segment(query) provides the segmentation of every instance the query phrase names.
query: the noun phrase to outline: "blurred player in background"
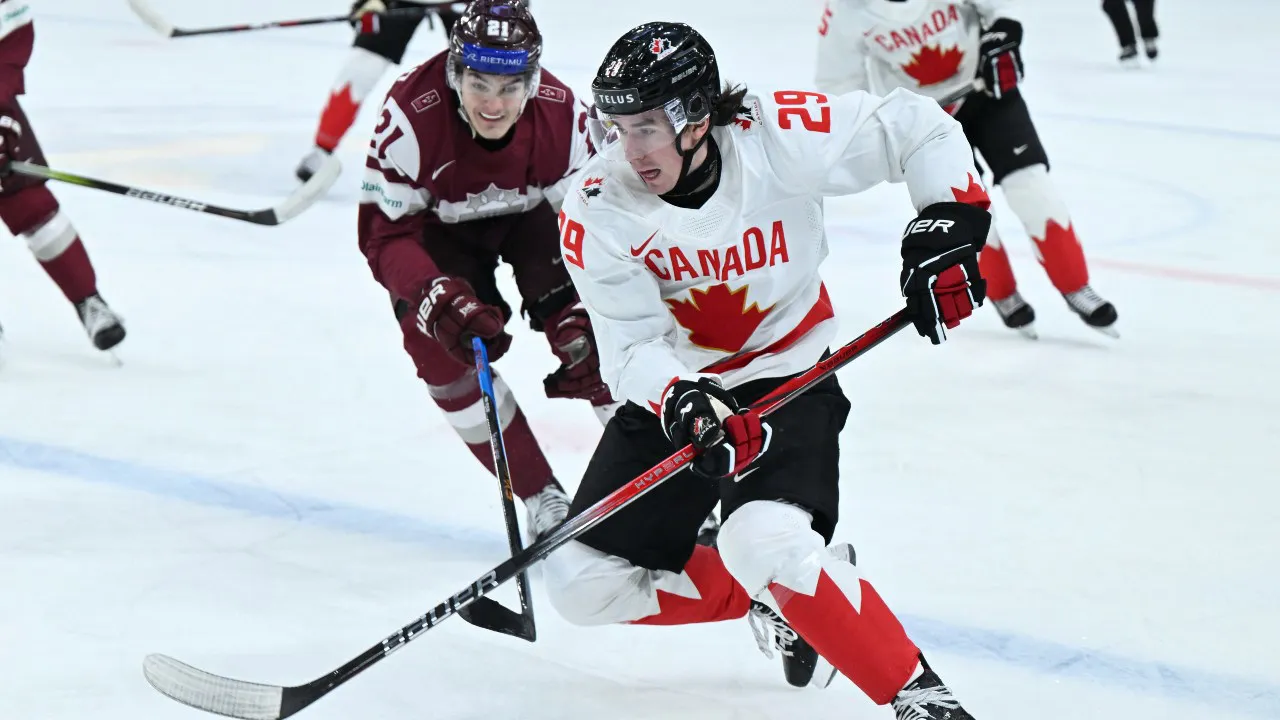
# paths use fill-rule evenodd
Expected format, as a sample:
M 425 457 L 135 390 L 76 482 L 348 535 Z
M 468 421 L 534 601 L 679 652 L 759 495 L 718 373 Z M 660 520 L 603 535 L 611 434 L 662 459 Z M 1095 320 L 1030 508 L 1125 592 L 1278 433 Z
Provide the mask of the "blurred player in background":
M 1049 162 L 1018 86 L 1024 73 L 1020 52 L 1022 25 L 1011 16 L 1011 0 L 829 0 L 820 24 L 816 81 L 820 89 L 840 93 L 858 89 L 884 94 L 898 86 L 938 100 L 981 80 L 986 87 L 945 108 L 960 122 L 971 145 L 981 154 L 1010 206 L 1033 241 L 1036 256 L 1067 305 L 1090 326 L 1114 337 L 1117 310 L 1090 286 L 1086 259 L 1066 205 L 1049 175 Z M 980 259 L 988 295 L 1006 325 L 1034 338 L 1034 309 L 1021 296 L 1005 249 L 994 224 Z
M 540 66 L 543 40 L 532 15 L 520 0 L 476 0 L 455 23 L 449 47 L 396 81 L 382 107 L 368 154 L 359 219 L 359 244 L 377 280 L 389 291 L 407 350 L 430 394 L 472 453 L 492 472 L 493 465 L 485 414 L 473 363 L 471 337 L 484 339 L 491 359 L 498 362 L 513 340 L 503 328 L 513 312 L 498 290 L 494 274 L 499 259 L 510 265 L 522 299 L 520 310 L 544 336 L 562 365 L 543 382 L 546 396 L 588 399 L 601 416 L 611 414 L 613 402 L 599 374 L 599 360 L 589 320 L 560 257 L 557 213 L 573 174 L 593 153 L 587 134 L 586 108 L 564 84 Z M 494 383 L 515 492 L 525 503 L 532 535 L 542 535 L 563 521 L 569 504 L 509 387 L 495 371 Z
M 112 349 L 125 338 L 125 330 L 121 320 L 98 294 L 95 271 L 82 241 L 43 179 L 8 173 L 7 167 L 11 161 L 23 161 L 46 165 L 46 160 L 29 121 L 18 100 L 25 91 L 25 68 L 31 56 L 35 37 L 30 6 L 27 0 L 0 0 L 0 174 L 0 217 L 12 234 L 24 240 L 45 271 L 76 309 L 80 320 L 94 345 L 101 350 Z
M 1135 67 L 1138 63 L 1138 51 L 1133 20 L 1130 15 L 1126 0 L 1103 0 L 1102 7 L 1112 24 L 1121 48 L 1119 59 L 1122 65 Z M 1148 59 L 1154 61 L 1158 55 L 1157 43 L 1159 32 L 1154 16 L 1155 0 L 1130 0 L 1133 4 L 1137 19 L 1137 29 L 1140 34 L 1145 54 Z
M 447 40 L 466 3 L 418 2 L 411 0 L 356 0 L 352 7 L 352 21 L 357 33 L 346 61 L 335 80 L 328 100 L 322 112 L 315 138 L 315 146 L 303 159 L 296 171 L 298 178 L 304 182 L 314 174 L 329 154 L 334 151 L 355 120 L 361 105 L 388 69 L 399 64 L 418 27 L 425 20 L 433 26 L 432 15 L 440 20 Z M 415 7 L 424 7 L 421 15 L 410 12 Z

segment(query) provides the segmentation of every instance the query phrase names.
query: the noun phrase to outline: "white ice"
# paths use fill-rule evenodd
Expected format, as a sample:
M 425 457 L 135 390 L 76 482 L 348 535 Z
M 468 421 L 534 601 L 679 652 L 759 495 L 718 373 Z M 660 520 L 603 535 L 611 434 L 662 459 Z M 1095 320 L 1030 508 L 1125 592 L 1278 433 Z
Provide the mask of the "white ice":
M 1024 2 L 1026 94 L 1092 264 L 1094 286 L 1119 306 L 1122 340 L 1103 338 L 1070 314 L 1035 263 L 1026 236 L 1006 212 L 1001 222 L 1024 293 L 1039 312 L 1040 342 L 1021 340 L 986 309 L 939 349 L 904 333 L 840 373 L 855 408 L 843 440 L 843 518 L 837 536 L 857 544 L 861 568 L 904 618 L 935 666 L 978 718 L 1280 718 L 1280 390 L 1275 379 L 1280 288 L 1276 167 L 1280 165 L 1280 51 L 1255 29 L 1280 26 L 1280 5 L 1270 0 L 1161 0 L 1162 55 L 1157 64 L 1125 72 L 1098 2 Z M 274 683 L 301 683 L 339 665 L 497 564 L 505 555 L 496 485 L 469 456 L 415 378 L 387 304 L 355 246 L 354 205 L 373 109 L 368 107 L 340 152 L 348 170 L 328 198 L 288 225 L 265 229 L 60 184 L 54 188 L 97 262 L 103 294 L 129 321 L 120 368 L 90 347 L 70 309 L 16 239 L 0 245 L 0 319 L 8 333 L 0 374 L 0 712 L 7 718 L 123 720 L 199 717 L 150 689 L 139 671 L 144 654 L 162 651 L 216 672 Z M 293 174 L 350 38 L 342 25 L 165 42 L 117 0 L 36 1 L 39 40 L 24 102 L 55 167 L 237 206 L 266 207 L 294 188 Z M 890 718 L 843 679 L 825 691 L 789 689 L 775 664 L 758 655 L 745 622 L 686 628 L 574 628 L 536 595 L 540 640 L 532 645 L 449 621 L 304 712 L 308 719 Z M 538 0 L 548 69 L 583 90 L 612 39 L 642 20 L 681 19 L 699 27 L 717 48 L 724 76 L 760 88 L 809 88 L 819 8 L 814 1 L 589 3 Z M 901 187 L 828 203 L 832 253 L 825 274 L 849 338 L 896 310 L 896 237 L 911 212 Z M 562 479 L 573 488 L 600 430 L 586 405 L 542 398 L 540 379 L 554 364 L 541 338 L 513 322 L 517 343 L 500 364 Z M 344 1 L 153 0 L 176 24 L 193 26 L 345 12 Z M 408 58 L 423 59 L 443 48 L 439 30 L 421 29 Z

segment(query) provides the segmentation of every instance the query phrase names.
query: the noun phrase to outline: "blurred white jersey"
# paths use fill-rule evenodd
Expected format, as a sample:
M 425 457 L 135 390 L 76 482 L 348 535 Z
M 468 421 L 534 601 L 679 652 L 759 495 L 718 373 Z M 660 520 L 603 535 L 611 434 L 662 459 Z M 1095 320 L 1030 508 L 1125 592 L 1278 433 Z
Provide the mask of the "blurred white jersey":
M 601 360 L 601 373 L 616 397 L 655 410 L 671 380 L 716 373 L 729 388 L 759 378 L 788 376 L 804 370 L 818 360 L 833 338 L 837 324 L 818 267 L 828 253 L 821 198 L 857 193 L 885 181 L 906 183 L 916 209 L 941 201 L 988 202 L 961 127 L 931 100 L 900 91 L 881 97 L 859 92 L 830 97 L 814 92 L 784 91 L 747 96 L 733 124 L 711 130 L 722 159 L 720 181 L 712 197 L 698 210 L 677 207 L 648 192 L 629 165 L 607 147 L 582 170 L 560 213 L 563 258 L 591 318 Z
M 907 0 L 899 2 L 884 0 L 828 0 L 819 28 L 816 85 L 823 90 L 839 94 L 858 89 L 881 94 L 900 87 L 940 100 L 970 83 L 977 75 L 982 28 L 998 17 L 1009 17 L 1010 0 Z

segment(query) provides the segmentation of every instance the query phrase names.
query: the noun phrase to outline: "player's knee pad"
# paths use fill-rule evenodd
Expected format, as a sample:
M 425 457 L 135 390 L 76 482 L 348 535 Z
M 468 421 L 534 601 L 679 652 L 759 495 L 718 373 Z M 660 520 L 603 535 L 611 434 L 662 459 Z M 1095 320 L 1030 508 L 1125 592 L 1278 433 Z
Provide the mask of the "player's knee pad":
M 655 574 L 675 575 L 640 568 L 621 558 L 597 550 L 575 540 L 556 550 L 544 561 L 543 576 L 549 600 L 558 613 L 571 624 L 588 626 L 631 622 L 658 613 L 660 609 L 653 580 Z
M 428 384 L 428 391 L 433 400 L 444 413 L 448 422 L 465 442 L 472 444 L 489 442 L 489 433 L 483 399 L 474 368 L 469 368 L 456 379 L 448 382 L 440 382 L 439 374 L 433 372 L 430 365 L 419 365 L 419 373 Z M 518 408 L 513 393 L 500 375 L 494 371 L 492 385 L 502 429 L 505 431 L 516 415 Z
M 1048 169 L 1044 164 L 1035 164 L 1012 172 L 1003 179 L 1000 184 L 1010 207 L 1022 222 L 1030 234 L 1036 237 L 1043 237 L 1043 229 L 1046 221 L 1053 220 L 1064 226 L 1068 222 L 1069 214 L 1067 208 L 1049 174 Z
M 724 522 L 717 538 L 717 545 L 726 568 L 752 597 L 757 597 L 772 583 L 776 582 L 798 591 L 809 592 L 816 586 L 821 569 L 825 545 L 823 537 L 811 528 L 812 515 L 803 508 L 779 501 L 751 501 L 736 509 Z
M 43 180 L 37 180 L 35 184 L 25 186 L 19 189 L 14 187 L 14 177 L 24 177 L 12 175 L 4 180 L 5 190 L 0 196 L 0 217 L 12 234 L 25 236 L 36 231 L 60 214 L 57 200 L 45 185 Z

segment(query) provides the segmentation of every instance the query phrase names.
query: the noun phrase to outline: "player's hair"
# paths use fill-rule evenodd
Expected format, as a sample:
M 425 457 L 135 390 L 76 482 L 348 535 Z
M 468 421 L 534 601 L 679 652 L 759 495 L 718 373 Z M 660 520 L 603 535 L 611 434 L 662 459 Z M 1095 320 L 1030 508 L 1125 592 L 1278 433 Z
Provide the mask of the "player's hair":
M 730 124 L 735 116 L 742 110 L 742 102 L 748 91 L 745 85 L 726 83 L 711 109 L 710 117 L 712 126 L 725 126 Z

